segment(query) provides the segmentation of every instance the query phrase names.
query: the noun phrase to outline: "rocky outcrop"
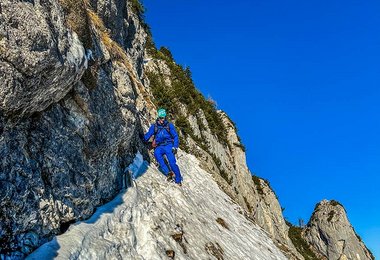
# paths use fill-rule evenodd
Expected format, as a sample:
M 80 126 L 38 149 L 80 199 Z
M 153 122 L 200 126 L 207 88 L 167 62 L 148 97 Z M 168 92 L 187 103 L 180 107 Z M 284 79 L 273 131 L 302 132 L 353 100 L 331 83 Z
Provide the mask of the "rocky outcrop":
M 253 220 L 264 229 L 289 258 L 294 259 L 304 259 L 297 251 L 288 236 L 288 227 L 285 222 L 280 205 L 276 196 L 267 182 L 257 177 L 253 177 L 247 166 L 246 159 L 245 149 L 238 136 L 236 127 L 224 111 L 218 111 L 217 115 L 221 120 L 222 126 L 225 130 L 225 140 L 220 140 L 211 127 L 204 110 L 199 108 L 194 114 L 188 105 L 177 101 L 178 109 L 174 118 L 174 122 L 180 116 L 186 119 L 190 128 L 191 134 L 182 135 L 183 139 L 186 143 L 188 152 L 193 154 L 199 158 L 202 163 L 203 168 L 212 173 L 214 178 L 220 187 L 244 209 L 247 217 Z M 159 55 L 158 57 L 154 58 L 145 66 L 148 76 L 152 74 L 160 77 L 160 83 L 165 85 L 169 91 L 175 91 L 176 77 L 173 73 L 178 73 L 175 66 L 172 64 L 170 59 L 160 59 Z M 148 87 L 147 91 L 155 92 Z M 175 99 L 181 100 L 181 96 Z M 155 99 L 154 95 L 150 95 Z
M 317 205 L 307 226 L 304 232 L 304 237 L 319 255 L 326 259 L 337 260 L 350 259 L 355 260 L 374 259 L 374 258 L 354 230 L 347 217 L 344 207 L 338 201 L 333 201 L 323 200 Z
M 137 109 L 139 101 L 139 73 L 142 69 L 142 60 L 146 35 L 137 16 L 127 10 L 126 1 L 71 1 L 67 0 L 25 1 L 13 1 L 1 0 L 0 5 L 0 146 L 0 242 L 1 254 L 22 257 L 55 234 L 65 231 L 70 223 L 90 216 L 96 207 L 113 198 L 120 190 L 123 171 L 142 146 L 138 137 L 141 131 L 141 124 Z M 85 25 L 91 33 L 85 44 L 82 31 L 73 30 Z M 86 60 L 84 44 L 93 52 L 93 61 Z M 85 19 L 71 19 L 71 14 L 77 12 L 79 7 Z M 110 18 L 108 23 L 103 22 L 102 18 Z M 72 22 L 87 23 L 79 25 Z
M 272 238 L 277 244 L 278 246 L 284 253 L 290 259 L 304 259 L 304 257 L 297 251 L 288 235 L 289 231 L 289 228 L 286 222 L 282 213 L 282 209 L 277 197 L 275 193 L 270 186 L 268 181 L 257 177 L 253 176 L 254 181 L 256 190 L 258 195 L 257 202 L 251 213 L 252 217 L 258 225 L 268 232 Z

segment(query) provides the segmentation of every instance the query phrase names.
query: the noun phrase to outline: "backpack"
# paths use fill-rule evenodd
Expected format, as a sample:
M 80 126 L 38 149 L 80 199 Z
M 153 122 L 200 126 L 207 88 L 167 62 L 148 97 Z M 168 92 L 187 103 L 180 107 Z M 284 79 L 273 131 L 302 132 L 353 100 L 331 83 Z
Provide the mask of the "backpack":
M 156 148 L 158 146 L 155 140 L 155 137 L 159 130 L 159 125 L 158 127 L 157 121 L 154 126 L 154 136 L 152 144 L 152 148 Z M 170 131 L 170 123 L 168 122 L 165 126 L 161 127 L 163 128 L 162 130 L 164 129 L 169 133 L 172 138 L 173 138 L 173 136 L 171 132 Z

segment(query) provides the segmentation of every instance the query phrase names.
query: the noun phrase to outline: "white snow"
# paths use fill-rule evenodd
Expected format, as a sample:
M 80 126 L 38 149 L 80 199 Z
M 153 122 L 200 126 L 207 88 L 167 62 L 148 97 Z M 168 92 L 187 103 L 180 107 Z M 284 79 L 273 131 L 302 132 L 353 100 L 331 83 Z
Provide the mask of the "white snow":
M 73 224 L 66 233 L 56 237 L 51 241 L 43 245 L 27 258 L 30 259 L 135 259 L 169 259 L 165 251 L 172 249 L 175 253 L 175 259 L 217 259 L 210 250 L 206 250 L 206 245 L 213 245 L 215 249 L 220 247 L 219 252 L 224 259 L 287 259 L 263 231 L 240 213 L 242 209 L 231 200 L 215 183 L 210 174 L 201 169 L 196 157 L 180 152 L 179 164 L 184 180 L 182 187 L 166 182 L 165 176 L 142 160 L 142 156 L 138 154 L 133 164 L 128 167 L 137 178 L 134 186 L 119 195 L 111 202 L 99 208 L 89 220 Z M 182 243 L 175 241 L 171 235 L 183 233 Z M 228 225 L 228 229 L 216 222 L 219 217 Z

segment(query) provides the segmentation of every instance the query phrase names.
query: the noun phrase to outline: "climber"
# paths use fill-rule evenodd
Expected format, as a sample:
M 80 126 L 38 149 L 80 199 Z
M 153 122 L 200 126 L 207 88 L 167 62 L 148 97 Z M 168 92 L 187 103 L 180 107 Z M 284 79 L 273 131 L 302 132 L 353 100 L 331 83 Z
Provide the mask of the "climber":
M 158 111 L 158 117 L 155 123 L 151 125 L 148 131 L 144 136 L 144 141 L 147 142 L 153 136 L 152 148 L 154 148 L 154 155 L 160 167 L 160 170 L 166 175 L 169 182 L 175 174 L 175 183 L 182 186 L 182 177 L 178 166 L 176 162 L 175 153 L 176 155 L 179 143 L 178 135 L 175 129 L 174 125 L 166 120 L 166 113 L 165 109 L 161 108 Z M 165 154 L 169 164 L 171 171 L 165 163 L 164 156 Z

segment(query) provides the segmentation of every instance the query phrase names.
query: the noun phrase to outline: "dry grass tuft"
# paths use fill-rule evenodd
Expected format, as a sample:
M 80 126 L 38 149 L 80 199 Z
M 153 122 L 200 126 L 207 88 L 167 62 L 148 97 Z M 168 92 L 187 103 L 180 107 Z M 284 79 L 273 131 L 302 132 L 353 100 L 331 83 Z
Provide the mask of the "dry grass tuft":
M 97 33 L 109 53 L 112 60 L 123 66 L 128 70 L 130 79 L 134 87 L 143 97 L 146 102 L 146 105 L 149 110 L 155 109 L 155 107 L 141 82 L 135 73 L 135 70 L 131 64 L 125 51 L 119 44 L 112 40 L 105 25 L 97 13 L 93 11 L 89 0 L 58 0 L 63 9 L 65 16 L 67 26 L 76 33 L 86 49 L 92 49 L 93 45 L 92 40 L 92 34 Z M 87 71 L 84 76 L 84 84 L 91 90 L 97 83 L 96 71 Z M 132 5 L 132 9 L 136 8 L 140 15 L 144 12 L 141 5 L 137 5 L 140 1 L 135 0 Z
M 130 79 L 132 83 L 139 92 L 144 98 L 147 102 L 147 108 L 152 111 L 155 107 L 151 101 L 149 96 L 145 90 L 145 88 L 136 75 L 135 70 L 131 64 L 125 50 L 116 42 L 112 40 L 102 20 L 95 12 L 90 9 L 87 9 L 87 14 L 91 23 L 96 31 L 100 34 L 101 41 L 105 46 L 109 53 L 112 59 L 117 62 L 128 70 Z
M 154 104 L 150 101 L 150 97 L 146 92 L 144 87 L 136 75 L 135 70 L 131 64 L 125 51 L 117 42 L 113 41 L 109 34 L 107 29 L 102 20 L 97 13 L 92 10 L 89 0 L 59 0 L 60 3 L 65 13 L 66 21 L 68 27 L 77 33 L 81 41 L 86 49 L 92 49 L 92 32 L 98 33 L 100 38 L 110 55 L 112 60 L 123 66 L 128 70 L 130 79 L 136 90 L 138 90 L 147 102 L 147 109 L 155 109 Z M 87 75 L 88 81 L 89 81 L 87 85 L 93 86 L 95 79 L 89 75 Z
M 87 9 L 87 13 L 90 21 L 94 28 L 99 34 L 101 40 L 107 49 L 110 54 L 111 58 L 116 61 L 120 62 L 124 65 L 129 69 L 131 69 L 131 66 L 129 60 L 128 62 L 128 57 L 125 51 L 119 44 L 114 41 L 113 41 L 108 32 L 108 30 L 105 26 L 102 20 L 95 12 L 90 9 Z
M 89 23 L 87 14 L 87 10 L 90 6 L 88 0 L 59 0 L 65 14 L 66 22 L 67 26 L 76 33 L 83 44 L 85 48 L 91 48 L 92 44 L 91 33 L 89 27 Z

